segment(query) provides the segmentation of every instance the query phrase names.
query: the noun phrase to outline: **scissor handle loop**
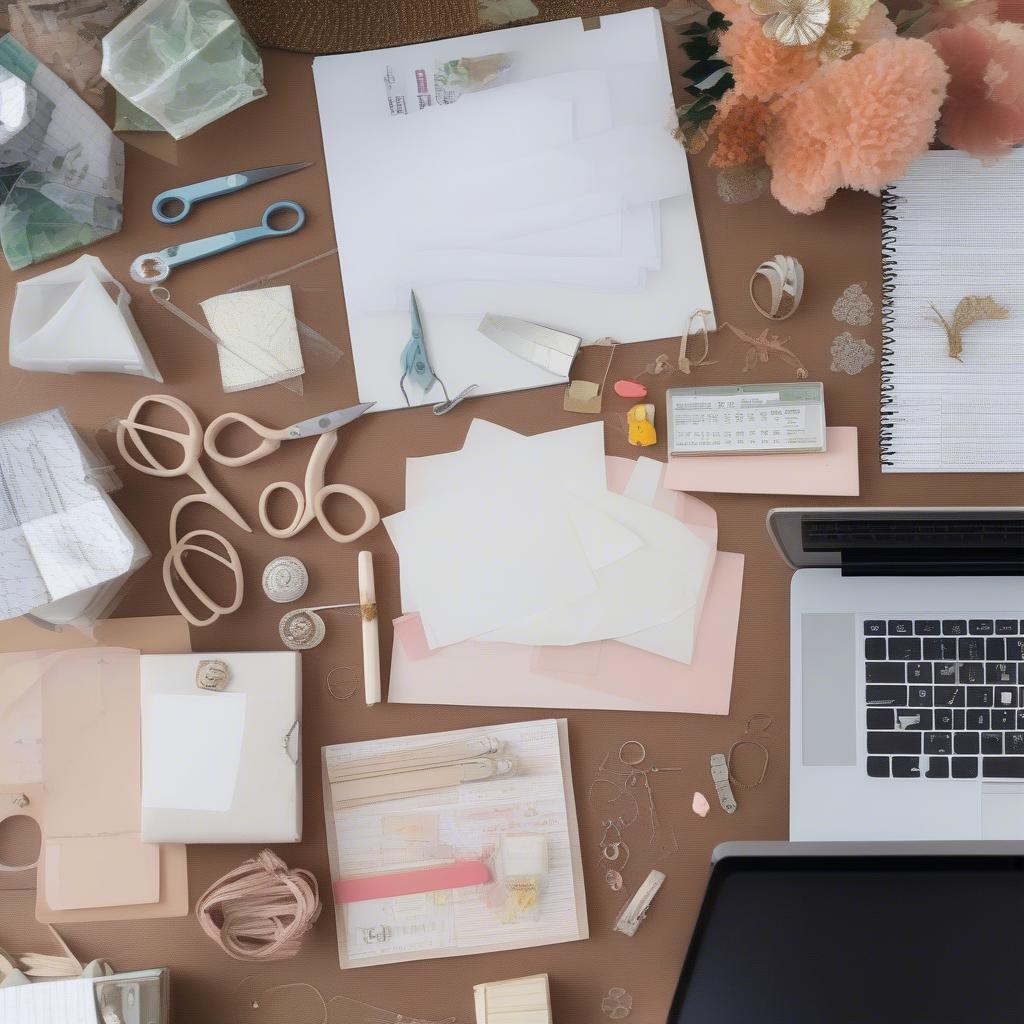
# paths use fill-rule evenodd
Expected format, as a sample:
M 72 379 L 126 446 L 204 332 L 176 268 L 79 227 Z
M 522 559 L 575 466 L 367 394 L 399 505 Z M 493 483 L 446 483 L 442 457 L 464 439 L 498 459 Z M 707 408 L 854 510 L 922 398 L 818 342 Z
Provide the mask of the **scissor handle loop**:
M 202 426 L 193 410 L 181 400 L 171 395 L 149 395 L 138 399 L 131 409 L 127 417 L 118 423 L 116 434 L 118 450 L 127 463 L 142 473 L 159 477 L 170 478 L 189 474 L 197 465 L 203 442 Z M 185 433 L 149 425 L 139 422 L 139 414 L 147 403 L 167 406 L 182 416 L 186 429 Z M 166 438 L 180 445 L 182 449 L 182 462 L 174 467 L 166 467 L 153 454 L 143 439 L 142 434 Z M 128 436 L 143 461 L 139 461 L 128 447 L 127 440 Z
M 211 459 L 222 465 L 235 468 L 253 463 L 278 450 L 281 444 L 281 438 L 274 435 L 280 434 L 284 437 L 284 432 L 272 431 L 248 416 L 240 413 L 227 412 L 212 421 L 206 431 L 204 439 L 204 447 L 207 454 Z M 229 456 L 221 452 L 217 446 L 217 441 L 221 433 L 231 424 L 240 424 L 247 427 L 256 435 L 262 439 L 259 444 L 250 451 L 237 456 Z
M 276 202 L 267 207 L 263 214 L 261 222 L 263 228 L 268 232 L 275 235 L 289 235 L 299 230 L 305 222 L 305 210 L 297 203 L 285 200 Z M 295 223 L 285 228 L 273 228 L 269 222 L 274 215 L 285 210 L 289 210 L 295 213 L 297 218 Z
M 222 616 L 233 613 L 241 606 L 244 592 L 244 580 L 241 562 L 236 549 L 222 536 L 210 530 L 198 529 L 185 534 L 168 552 L 163 563 L 163 579 L 166 591 L 180 614 L 193 626 L 202 627 L 212 624 Z M 222 605 L 213 600 L 196 582 L 184 565 L 184 556 L 190 552 L 201 554 L 229 568 L 234 578 L 235 596 L 230 604 Z M 211 613 L 204 619 L 198 618 L 183 601 L 175 586 L 172 570 L 198 602 Z M 193 542 L 200 537 L 208 537 L 222 545 L 224 551 L 223 555 L 205 546 Z
M 343 484 L 333 484 L 321 488 L 315 495 L 313 501 L 314 513 L 322 528 L 329 538 L 337 543 L 351 543 L 375 528 L 380 523 L 380 512 L 374 501 L 364 492 L 357 488 Z M 344 495 L 354 500 L 364 512 L 364 520 L 361 526 L 352 533 L 343 533 L 335 529 L 329 521 L 324 511 L 326 499 L 335 494 Z
M 305 494 L 296 484 L 290 481 L 280 481 L 268 485 L 261 494 L 259 501 L 259 516 L 261 524 L 269 535 L 278 539 L 288 539 L 298 534 L 313 518 L 313 511 L 308 507 Z M 272 495 L 279 491 L 287 492 L 295 501 L 295 512 L 290 523 L 284 527 L 278 527 L 271 521 L 267 508 Z
M 151 210 L 153 217 L 159 222 L 166 224 L 175 224 L 185 219 L 189 214 L 193 205 L 192 201 L 179 191 L 173 190 L 168 190 L 157 195 L 152 201 Z M 177 214 L 169 214 L 164 211 L 164 207 L 174 201 L 181 203 L 182 208 Z

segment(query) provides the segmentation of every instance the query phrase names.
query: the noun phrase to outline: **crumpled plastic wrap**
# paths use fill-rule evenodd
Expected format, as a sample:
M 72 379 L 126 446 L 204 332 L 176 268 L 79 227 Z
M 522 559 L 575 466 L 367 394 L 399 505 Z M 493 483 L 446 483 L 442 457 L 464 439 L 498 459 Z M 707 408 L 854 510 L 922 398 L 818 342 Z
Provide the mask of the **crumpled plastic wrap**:
M 0 245 L 11 269 L 16 270 L 90 244 L 115 233 L 121 229 L 125 148 L 99 116 L 61 79 L 10 35 L 0 38 Z
M 242 106 L 265 95 L 261 55 L 225 0 L 147 0 L 104 37 L 102 75 L 124 96 L 178 140 Z

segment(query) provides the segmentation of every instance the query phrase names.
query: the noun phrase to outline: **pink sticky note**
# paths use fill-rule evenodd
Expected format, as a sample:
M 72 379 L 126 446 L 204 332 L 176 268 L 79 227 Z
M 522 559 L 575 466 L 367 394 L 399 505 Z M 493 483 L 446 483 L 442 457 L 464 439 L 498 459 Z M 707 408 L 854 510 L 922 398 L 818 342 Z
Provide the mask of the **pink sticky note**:
M 859 480 L 857 427 L 826 427 L 826 453 L 739 455 L 681 456 L 670 458 L 664 479 L 665 486 L 677 491 L 758 494 L 789 494 L 859 496 Z

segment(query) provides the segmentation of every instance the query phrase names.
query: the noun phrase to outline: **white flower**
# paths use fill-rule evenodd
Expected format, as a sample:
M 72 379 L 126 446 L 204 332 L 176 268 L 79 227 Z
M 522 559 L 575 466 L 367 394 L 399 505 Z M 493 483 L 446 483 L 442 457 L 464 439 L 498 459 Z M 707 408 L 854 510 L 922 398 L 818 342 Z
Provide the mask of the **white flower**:
M 765 18 L 763 29 L 765 35 L 787 46 L 805 46 L 815 42 L 824 35 L 830 19 L 830 0 L 750 0 L 750 9 L 757 16 Z

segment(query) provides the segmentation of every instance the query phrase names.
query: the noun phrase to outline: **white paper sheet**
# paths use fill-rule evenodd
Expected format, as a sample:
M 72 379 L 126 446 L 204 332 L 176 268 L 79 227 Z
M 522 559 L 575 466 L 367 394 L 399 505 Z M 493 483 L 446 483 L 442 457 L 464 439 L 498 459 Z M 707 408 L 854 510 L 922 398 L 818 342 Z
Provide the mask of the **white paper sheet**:
M 242 693 L 209 693 L 194 695 L 154 694 L 149 697 L 143 729 L 143 807 L 225 812 L 231 809 L 240 765 L 246 713 L 246 695 Z
M 0 1021 L 4 1024 L 97 1024 L 97 1012 L 93 979 L 78 978 L 56 981 L 46 981 L 0 989 Z
M 431 361 L 451 394 L 473 383 L 484 394 L 552 384 L 549 374 L 483 342 L 475 327 L 487 312 L 544 323 L 591 341 L 608 334 L 623 342 L 677 336 L 692 308 L 712 308 L 684 154 L 670 134 L 674 116 L 663 34 L 656 9 L 602 17 L 600 28 L 584 30 L 578 18 L 393 49 L 316 58 L 314 68 L 360 398 L 377 402 L 375 411 L 406 407 L 398 384 L 400 354 L 409 336 L 409 290 L 415 286 Z M 439 107 L 418 84 L 437 61 L 497 53 L 510 53 L 513 62 L 498 84 Z M 614 217 L 624 224 L 616 241 Z M 586 252 L 588 236 L 599 243 Z

